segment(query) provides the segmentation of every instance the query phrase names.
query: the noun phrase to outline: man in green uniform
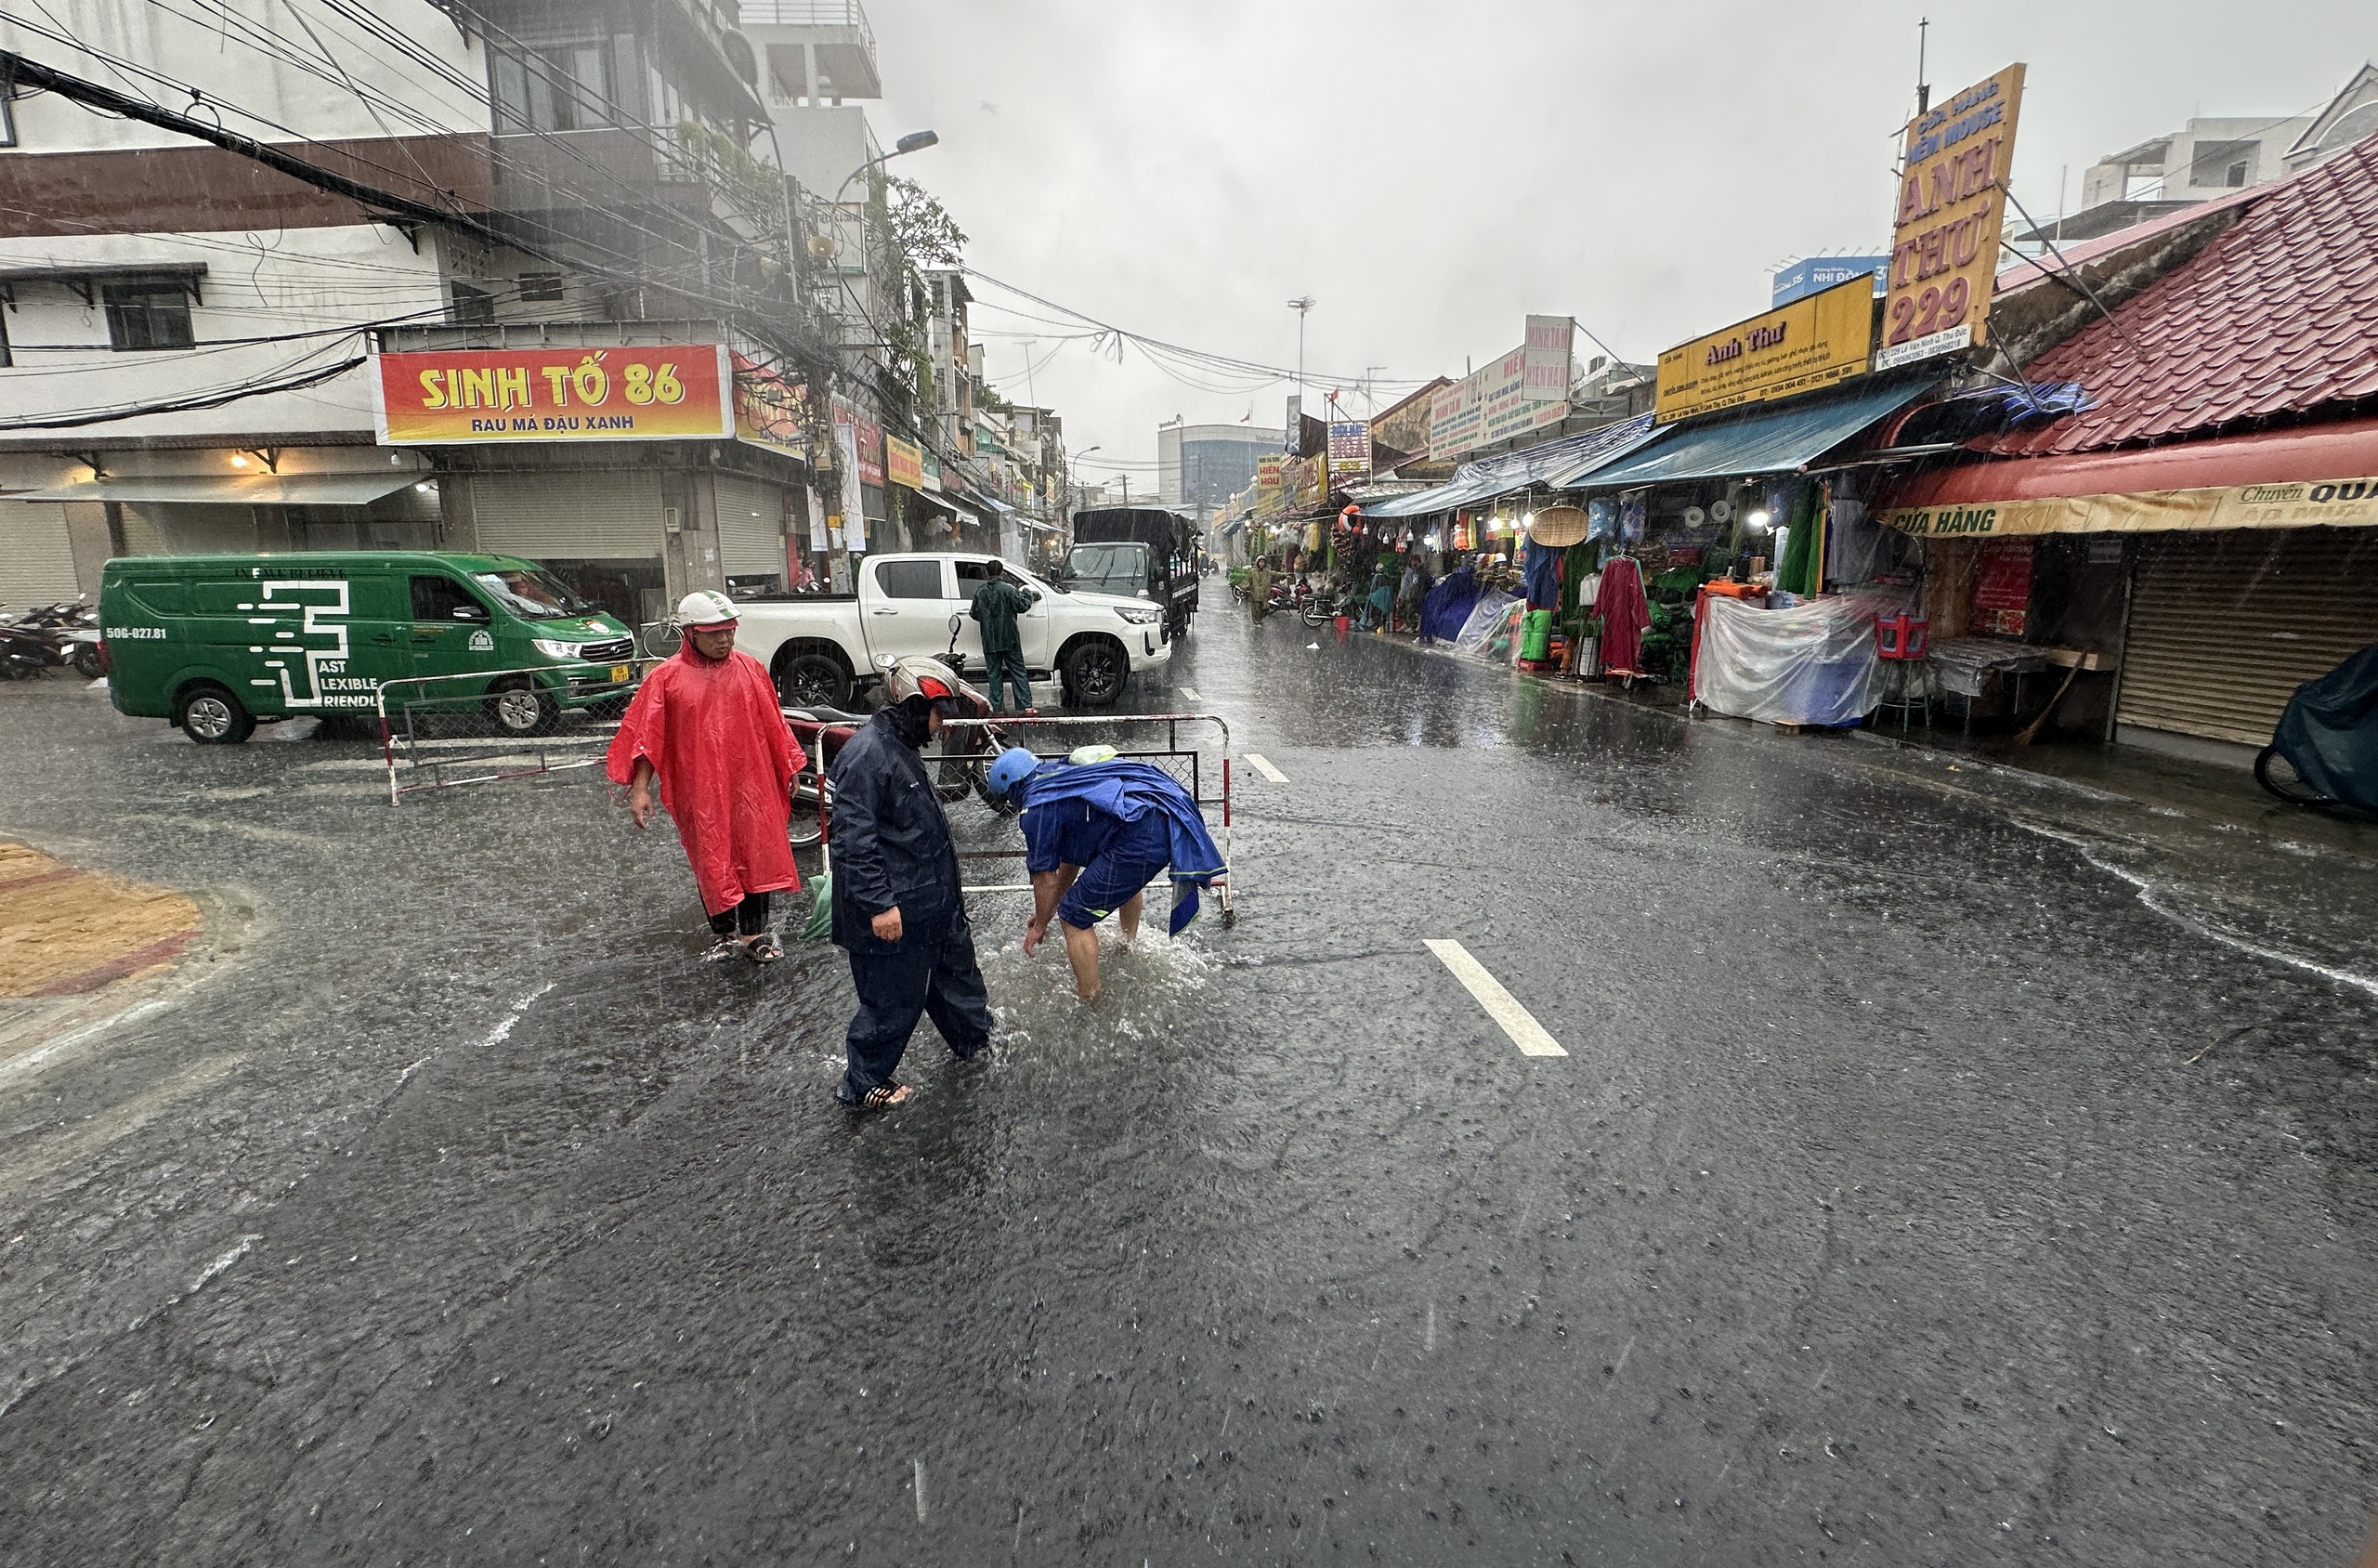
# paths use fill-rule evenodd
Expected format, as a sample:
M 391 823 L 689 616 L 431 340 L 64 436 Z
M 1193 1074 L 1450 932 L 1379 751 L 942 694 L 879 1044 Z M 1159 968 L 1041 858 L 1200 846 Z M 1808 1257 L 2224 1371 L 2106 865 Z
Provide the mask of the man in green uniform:
M 980 625 L 992 712 L 1004 713 L 1005 692 L 1011 680 L 1016 699 L 1016 712 L 1025 717 L 1037 717 L 1015 617 L 1038 602 L 1040 595 L 1013 581 L 1005 574 L 1003 563 L 995 558 L 986 564 L 987 576 L 974 595 L 970 614 Z

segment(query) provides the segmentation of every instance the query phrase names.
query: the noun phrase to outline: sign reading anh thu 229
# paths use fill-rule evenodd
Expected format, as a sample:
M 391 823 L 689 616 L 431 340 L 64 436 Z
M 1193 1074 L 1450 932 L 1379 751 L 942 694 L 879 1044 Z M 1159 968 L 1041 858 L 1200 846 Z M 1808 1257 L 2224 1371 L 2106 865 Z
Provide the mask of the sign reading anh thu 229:
M 379 438 L 390 445 L 456 444 L 539 441 L 717 438 L 734 435 L 728 348 L 712 344 L 504 350 L 438 350 L 374 355 L 373 390 Z

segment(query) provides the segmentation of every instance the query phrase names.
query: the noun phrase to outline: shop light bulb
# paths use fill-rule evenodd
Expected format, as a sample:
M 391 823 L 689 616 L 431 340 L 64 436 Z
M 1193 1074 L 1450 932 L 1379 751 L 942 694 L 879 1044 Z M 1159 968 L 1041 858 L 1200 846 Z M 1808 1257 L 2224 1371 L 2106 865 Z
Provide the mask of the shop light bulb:
M 418 492 L 426 493 L 431 491 L 433 488 L 429 482 L 424 481 L 415 483 L 414 488 Z
M 1770 515 L 1764 509 L 1753 511 L 1746 520 L 1752 529 L 1764 532 L 1770 526 L 1771 521 Z
M 234 455 L 230 459 L 231 464 L 236 467 L 246 467 L 249 460 L 245 455 Z

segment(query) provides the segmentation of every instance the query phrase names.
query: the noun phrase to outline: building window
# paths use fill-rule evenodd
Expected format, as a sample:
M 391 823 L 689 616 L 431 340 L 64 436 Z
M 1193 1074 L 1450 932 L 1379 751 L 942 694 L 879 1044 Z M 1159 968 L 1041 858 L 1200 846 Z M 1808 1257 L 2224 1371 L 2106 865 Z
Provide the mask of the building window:
M 101 290 L 111 348 L 122 352 L 192 348 L 194 338 L 187 288 L 180 280 L 166 279 L 103 284 Z
M 518 296 L 521 301 L 538 303 L 561 302 L 566 299 L 564 275 L 558 271 L 547 272 L 523 272 L 518 279 Z
M 7 368 L 13 365 L 13 356 L 8 335 L 5 309 L 0 309 L 0 368 Z
M 451 285 L 452 303 L 451 316 L 453 324 L 464 326 L 490 326 L 495 322 L 494 297 L 491 292 L 464 283 L 457 282 Z
M 2226 172 L 2225 184 L 2231 188 L 2242 188 L 2247 182 L 2248 164 L 2244 160 L 2230 163 Z
M 599 43 L 490 48 L 490 67 L 497 132 L 508 134 L 576 130 L 614 124 L 608 46 Z

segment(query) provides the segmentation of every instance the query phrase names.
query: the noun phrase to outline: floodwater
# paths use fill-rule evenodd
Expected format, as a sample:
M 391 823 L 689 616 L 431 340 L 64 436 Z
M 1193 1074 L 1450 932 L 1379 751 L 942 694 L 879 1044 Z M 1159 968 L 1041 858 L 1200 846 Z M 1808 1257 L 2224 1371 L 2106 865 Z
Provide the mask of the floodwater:
M 987 1061 L 956 1065 L 925 1025 L 908 1058 L 914 1105 L 860 1120 L 831 1104 L 850 989 L 838 952 L 801 943 L 772 970 L 696 964 L 706 936 L 673 834 L 634 834 L 590 771 L 386 803 L 364 746 L 309 738 L 203 751 L 59 681 L 0 691 L 0 827 L 70 858 L 254 908 L 242 943 L 177 1000 L 0 1089 L 0 1557 L 28 1561 L 1579 1562 L 2344 1562 L 2370 1524 L 2378 1032 L 2378 883 L 2365 840 L 2284 813 L 2182 811 L 1936 753 L 1692 722 L 1405 648 L 1211 609 L 1172 671 L 1288 779 L 1234 771 L 1238 921 L 1107 950 L 1105 996 L 1080 1007 L 1056 946 L 1024 960 L 1020 895 L 980 899 L 973 918 L 1002 1033 Z M 1421 943 L 1458 940 L 1569 1052 L 1525 1058 Z M 1013 847 L 1013 829 L 971 802 L 953 813 L 969 844 Z

